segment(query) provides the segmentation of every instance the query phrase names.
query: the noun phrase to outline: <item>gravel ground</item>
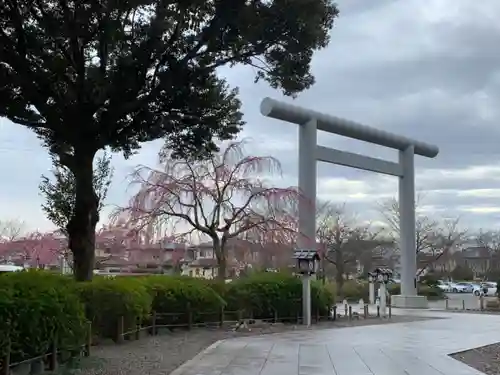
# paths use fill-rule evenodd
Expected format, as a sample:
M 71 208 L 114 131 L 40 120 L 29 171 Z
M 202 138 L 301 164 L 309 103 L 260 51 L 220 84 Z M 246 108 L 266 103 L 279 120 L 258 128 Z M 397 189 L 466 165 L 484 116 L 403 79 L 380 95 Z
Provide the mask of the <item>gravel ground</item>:
M 235 332 L 231 330 L 217 329 L 206 329 L 202 328 L 189 331 L 163 332 L 153 337 L 149 336 L 136 341 L 131 341 L 120 345 L 108 344 L 94 347 L 90 358 L 80 360 L 70 368 L 64 368 L 58 371 L 58 375 L 137 375 L 141 374 L 148 375 L 167 375 L 183 363 L 192 358 L 205 348 L 218 340 L 246 336 L 252 336 L 308 329 L 302 326 L 278 324 L 264 328 L 256 328 L 249 332 Z M 334 322 L 324 322 L 313 325 L 311 329 L 326 329 L 368 325 L 397 323 L 427 320 L 428 318 L 409 316 L 393 316 L 390 320 L 374 318 L 355 320 L 340 319 Z
M 494 344 L 476 348 L 469 350 L 452 354 L 450 356 L 455 359 L 488 375 L 496 375 L 500 374 L 500 343 Z

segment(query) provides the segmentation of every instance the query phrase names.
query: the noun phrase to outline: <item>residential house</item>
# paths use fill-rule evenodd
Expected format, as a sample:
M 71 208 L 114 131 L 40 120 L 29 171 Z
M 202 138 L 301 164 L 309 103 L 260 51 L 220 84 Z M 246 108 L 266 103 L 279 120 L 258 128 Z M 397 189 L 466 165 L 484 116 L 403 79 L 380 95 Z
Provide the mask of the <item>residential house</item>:
M 482 276 L 491 270 L 498 268 L 497 258 L 488 248 L 480 246 L 476 246 L 463 249 L 460 255 L 457 259 L 462 264 L 470 268 L 473 272 L 475 277 L 480 277 Z
M 442 255 L 430 252 L 419 252 L 417 255 L 417 269 L 421 270 L 425 270 L 425 272 L 430 272 L 449 273 L 456 267 L 457 263 L 457 258 L 456 253 L 447 253 Z
M 139 271 L 144 272 L 149 270 L 153 273 L 174 273 L 178 270 L 181 259 L 185 256 L 186 248 L 184 244 L 172 243 L 165 244 L 143 245 L 136 245 L 130 248 L 124 248 L 123 251 L 116 251 L 112 252 L 96 248 L 96 268 L 104 272 L 111 272 L 115 273 L 122 272 L 132 272 Z
M 182 261 L 182 274 L 197 277 L 209 279 L 217 278 L 219 270 L 216 255 L 214 251 L 212 242 L 210 241 L 189 247 L 186 252 L 186 256 Z M 227 271 L 226 278 L 231 278 L 238 277 L 242 271 L 249 265 L 255 265 L 258 261 L 260 248 L 256 245 L 248 241 L 235 238 L 229 240 L 226 245 L 227 259 Z

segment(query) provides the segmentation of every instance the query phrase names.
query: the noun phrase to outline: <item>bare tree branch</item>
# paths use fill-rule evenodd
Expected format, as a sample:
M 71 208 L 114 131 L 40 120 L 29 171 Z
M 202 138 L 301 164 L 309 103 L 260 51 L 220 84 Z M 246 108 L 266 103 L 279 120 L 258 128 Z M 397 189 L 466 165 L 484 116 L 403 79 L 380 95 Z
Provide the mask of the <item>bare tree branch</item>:
M 340 206 L 326 202 L 318 205 L 317 237 L 324 249 L 324 259 L 336 266 L 336 279 L 339 290 L 342 288 L 344 277 L 348 266 L 354 264 L 360 257 L 361 253 L 376 247 L 375 241 L 380 233 L 371 229 L 371 225 L 367 224 L 361 224 L 355 215 L 348 215 L 345 204 Z
M 23 221 L 15 219 L 9 220 L 0 220 L 0 242 L 5 241 L 10 242 L 15 240 L 21 236 L 25 230 L 25 224 Z
M 433 258 L 427 262 L 424 266 L 420 268 L 419 272 L 417 273 L 417 277 L 421 275 L 425 270 L 440 259 L 449 255 L 452 248 L 459 245 L 465 238 L 467 231 L 459 228 L 460 217 L 455 219 L 451 219 L 445 220 L 437 225 L 434 232 L 430 238 L 430 248 L 432 252 Z
M 415 245 L 417 253 L 431 249 L 433 239 L 438 223 L 434 220 L 425 215 L 418 213 L 418 207 L 421 202 L 422 196 L 418 195 L 416 202 L 416 219 L 415 217 L 416 243 Z M 393 198 L 377 204 L 378 210 L 388 227 L 391 236 L 395 244 L 399 243 L 400 231 L 399 208 L 399 202 Z
M 228 240 L 238 237 L 245 233 L 258 236 L 264 232 L 268 237 L 272 232 L 283 231 L 289 223 L 282 214 L 292 201 L 297 200 L 299 196 L 298 190 L 294 188 L 283 189 L 270 186 L 265 180 L 257 176 L 274 172 L 281 173 L 280 163 L 272 157 L 256 157 L 244 155 L 242 141 L 229 144 L 221 153 L 216 154 L 205 160 L 172 159 L 169 153 L 165 152 L 161 154 L 162 170 L 139 166 L 133 175 L 133 183 L 139 184 L 139 191 L 132 199 L 129 206 L 116 212 L 121 215 L 126 214 L 131 225 L 137 228 L 148 226 L 159 226 L 181 224 L 188 229 L 185 234 L 195 231 L 202 233 L 212 240 L 214 250 L 219 266 L 219 277 L 225 277 L 228 256 L 226 247 Z

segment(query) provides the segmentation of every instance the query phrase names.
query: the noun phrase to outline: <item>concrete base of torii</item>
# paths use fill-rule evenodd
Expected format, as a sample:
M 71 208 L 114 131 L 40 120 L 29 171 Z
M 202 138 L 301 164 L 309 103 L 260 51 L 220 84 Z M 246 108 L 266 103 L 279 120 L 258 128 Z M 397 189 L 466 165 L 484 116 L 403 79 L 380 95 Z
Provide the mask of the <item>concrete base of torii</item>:
M 393 295 L 391 298 L 391 303 L 392 307 L 398 308 L 411 309 L 425 309 L 429 308 L 427 298 L 424 296 L 420 296 L 416 295 L 412 296 L 397 295 Z

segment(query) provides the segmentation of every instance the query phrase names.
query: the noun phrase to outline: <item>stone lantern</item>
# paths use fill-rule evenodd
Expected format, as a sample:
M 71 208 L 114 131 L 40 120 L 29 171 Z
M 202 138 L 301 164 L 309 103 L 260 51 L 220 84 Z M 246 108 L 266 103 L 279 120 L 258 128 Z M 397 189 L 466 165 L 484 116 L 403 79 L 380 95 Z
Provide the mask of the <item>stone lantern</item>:
M 294 251 L 294 258 L 296 261 L 296 265 L 297 271 L 302 275 L 303 293 L 302 291 L 303 314 L 303 324 L 307 326 L 311 326 L 311 286 L 310 284 L 311 276 L 318 271 L 320 257 L 316 249 L 298 249 Z

